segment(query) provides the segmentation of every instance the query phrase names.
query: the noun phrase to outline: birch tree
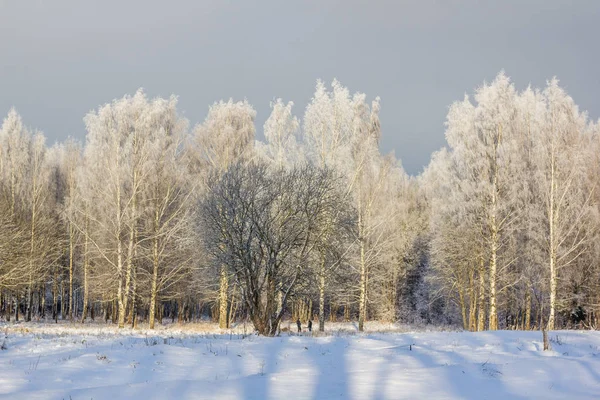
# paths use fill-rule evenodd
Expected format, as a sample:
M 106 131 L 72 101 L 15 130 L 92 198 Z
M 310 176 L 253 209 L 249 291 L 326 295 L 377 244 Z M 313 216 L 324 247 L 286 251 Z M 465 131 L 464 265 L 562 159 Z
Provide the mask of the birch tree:
M 13 292 L 20 290 L 23 283 L 23 277 L 27 268 L 27 258 L 20 250 L 27 248 L 24 239 L 28 230 L 21 217 L 22 203 L 25 196 L 26 184 L 25 172 L 28 170 L 29 158 L 30 134 L 23 124 L 21 117 L 13 107 L 4 119 L 0 132 L 0 180 L 3 205 L 2 223 L 3 241 L 2 271 L 1 278 L 3 288 L 10 289 L 5 296 L 9 298 L 9 302 L 12 303 Z M 8 313 L 10 319 L 10 309 Z
M 546 109 L 544 125 L 540 131 L 537 148 L 537 161 L 543 177 L 539 182 L 545 209 L 544 217 L 546 228 L 544 236 L 550 285 L 550 304 L 547 327 L 548 331 L 554 329 L 558 299 L 559 271 L 567 266 L 572 265 L 582 253 L 587 239 L 587 232 L 585 228 L 588 218 L 590 193 L 584 192 L 583 177 L 583 146 L 582 134 L 586 128 L 586 115 L 579 112 L 572 99 L 559 87 L 557 79 L 552 79 L 543 93 L 543 99 Z
M 342 173 L 347 187 L 348 185 L 346 170 L 343 169 L 344 160 L 348 160 L 350 154 L 351 134 L 350 128 L 352 115 L 350 95 L 348 89 L 344 87 L 335 79 L 332 84 L 332 91 L 328 92 L 323 82 L 318 80 L 313 98 L 307 107 L 304 117 L 303 144 L 308 158 L 317 166 L 334 168 Z M 325 312 L 325 302 L 327 283 L 327 279 L 334 268 L 339 265 L 340 260 L 333 261 L 327 257 L 327 247 L 321 247 L 320 258 L 316 272 L 319 295 L 319 330 L 324 332 Z M 332 214 L 329 218 L 330 222 L 324 227 L 327 232 L 325 238 L 325 243 L 332 234 L 330 227 L 333 223 L 336 216 Z M 347 249 L 341 253 L 349 253 Z M 345 195 L 349 196 L 348 188 Z
M 263 156 L 276 168 L 281 168 L 289 166 L 295 162 L 300 161 L 302 157 L 301 150 L 298 146 L 296 139 L 299 132 L 300 123 L 297 117 L 292 114 L 293 102 L 284 103 L 282 99 L 278 99 L 270 104 L 272 111 L 263 128 L 266 142 L 262 147 Z
M 500 254 L 502 250 L 503 236 L 514 217 L 511 206 L 510 190 L 511 172 L 510 155 L 514 151 L 513 147 L 515 112 L 515 90 L 509 79 L 504 73 L 500 73 L 491 85 L 485 85 L 476 92 L 475 99 L 478 103 L 475 116 L 475 127 L 481 156 L 485 157 L 483 174 L 486 181 L 486 196 L 485 215 L 488 234 L 487 243 L 489 254 L 489 330 L 498 330 L 498 309 L 497 311 L 499 273 L 503 273 L 510 260 L 500 260 Z
M 148 171 L 143 168 L 148 155 L 145 136 L 148 122 L 148 101 L 141 89 L 132 97 L 127 96 L 99 108 L 97 112 L 93 112 L 87 115 L 85 120 L 88 131 L 86 154 L 89 169 L 88 176 L 93 182 L 90 186 L 92 199 L 98 203 L 89 211 L 99 213 L 94 218 L 100 233 L 106 236 L 106 243 L 102 244 L 100 240 L 92 241 L 96 250 L 106 265 L 115 269 L 116 277 L 119 327 L 124 327 L 128 303 L 136 294 L 131 292 L 132 279 L 135 273 L 135 262 L 138 239 L 137 231 L 139 222 L 139 197 L 144 183 L 148 176 Z
M 68 313 L 69 319 L 74 319 L 73 298 L 73 290 L 75 271 L 74 261 L 76 248 L 78 240 L 78 232 L 74 223 L 71 221 L 76 215 L 74 214 L 75 208 L 73 203 L 76 201 L 77 185 L 77 171 L 81 163 L 82 152 L 81 145 L 72 139 L 69 139 L 62 145 L 55 148 L 60 166 L 60 172 L 64 181 L 64 195 L 65 200 L 62 213 L 66 222 L 68 246 L 68 265 L 69 287 L 69 304 Z
M 523 329 L 528 330 L 537 322 L 533 319 L 533 310 L 536 294 L 542 293 L 543 262 L 544 258 L 543 251 L 543 210 L 542 201 L 539 189 L 539 183 L 542 178 L 540 170 L 536 161 L 536 149 L 540 132 L 543 127 L 545 116 L 545 108 L 539 90 L 529 87 L 517 98 L 518 114 L 518 129 L 520 133 L 517 138 L 517 148 L 516 157 L 512 160 L 524 174 L 515 174 L 516 186 L 515 201 L 519 216 L 519 222 L 515 235 L 517 258 L 516 266 L 519 274 L 521 274 L 524 309 L 520 324 Z
M 250 160 L 253 156 L 254 140 L 255 132 L 254 121 L 256 113 L 252 106 L 246 101 L 234 103 L 232 99 L 227 102 L 221 101 L 212 105 L 204 122 L 195 128 L 195 141 L 196 157 L 198 168 L 196 172 L 204 180 L 214 171 L 224 173 L 232 164 L 241 160 Z M 219 289 L 218 293 L 219 315 L 219 328 L 229 328 L 228 306 L 229 278 L 226 267 L 222 264 L 219 268 Z
M 330 93 L 322 82 L 318 81 L 314 96 L 307 108 L 304 120 L 303 136 L 308 156 L 318 165 L 325 165 L 339 170 L 345 178 L 346 195 L 353 199 L 358 214 L 356 243 L 358 248 L 354 262 L 359 278 L 358 285 L 359 330 L 363 331 L 367 308 L 367 287 L 369 270 L 372 266 L 381 261 L 382 249 L 389 245 L 393 239 L 388 235 L 383 235 L 385 224 L 393 224 L 394 214 L 383 217 L 383 213 L 390 210 L 374 206 L 385 196 L 380 197 L 378 191 L 383 189 L 390 178 L 393 164 L 392 158 L 381 157 L 378 147 L 381 131 L 379 119 L 380 102 L 378 97 L 369 105 L 364 94 L 360 93 L 350 96 L 350 92 L 335 79 Z M 323 289 L 325 285 L 326 268 L 322 267 L 319 272 L 320 290 L 320 298 L 323 299 Z M 324 309 L 320 305 L 320 322 L 324 320 Z
M 154 329 L 156 312 L 160 292 L 165 290 L 190 276 L 189 271 L 192 261 L 194 235 L 191 215 L 193 187 L 187 177 L 188 167 L 185 163 L 186 158 L 182 154 L 187 132 L 187 121 L 179 115 L 176 108 L 177 102 L 175 96 L 167 100 L 158 99 L 153 102 L 149 118 L 148 138 L 149 154 L 147 159 L 148 181 L 141 196 L 145 206 L 142 218 L 145 222 L 142 232 L 145 239 L 143 251 L 151 266 L 150 272 L 149 319 L 150 329 Z

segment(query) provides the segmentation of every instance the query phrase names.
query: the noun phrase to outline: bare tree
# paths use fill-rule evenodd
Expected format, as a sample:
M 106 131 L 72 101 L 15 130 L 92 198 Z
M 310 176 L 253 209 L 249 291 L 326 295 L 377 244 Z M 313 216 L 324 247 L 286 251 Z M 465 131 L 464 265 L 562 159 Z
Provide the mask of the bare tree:
M 251 164 L 247 167 L 239 163 L 233 166 L 222 176 L 211 179 L 208 194 L 201 207 L 202 225 L 206 247 L 217 262 L 228 267 L 242 291 L 242 297 L 255 327 L 260 334 L 271 336 L 276 334 L 288 298 L 307 271 L 307 262 L 323 233 L 320 227 L 336 207 L 344 207 L 342 193 L 332 170 L 320 169 L 310 166 L 296 167 L 289 171 L 279 170 L 271 172 L 266 164 Z M 278 307 L 276 296 L 277 289 L 282 291 L 282 307 Z

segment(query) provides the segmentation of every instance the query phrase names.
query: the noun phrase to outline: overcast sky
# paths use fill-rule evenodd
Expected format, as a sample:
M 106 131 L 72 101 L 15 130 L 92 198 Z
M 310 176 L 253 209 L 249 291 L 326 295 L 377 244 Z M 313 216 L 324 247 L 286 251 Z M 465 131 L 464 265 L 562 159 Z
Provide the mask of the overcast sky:
M 4 115 L 15 105 L 28 126 L 44 130 L 50 144 L 69 137 L 85 138 L 84 115 L 99 105 L 143 87 L 150 96 L 178 94 L 180 109 L 193 125 L 203 120 L 210 104 L 219 99 L 248 99 L 257 110 L 257 131 L 262 137 L 262 126 L 269 113 L 269 102 L 276 97 L 294 101 L 296 114 L 301 118 L 319 77 L 329 83 L 335 77 L 351 90 L 382 97 L 382 150 L 395 152 L 409 173 L 417 175 L 428 162 L 432 152 L 444 146 L 444 122 L 448 106 L 503 69 L 521 90 L 529 83 L 540 87 L 555 74 L 579 106 L 596 119 L 600 116 L 600 1 L 553 0 L 477 1 L 352 1 L 296 1 L 96 0 L 0 0 L 0 114 Z

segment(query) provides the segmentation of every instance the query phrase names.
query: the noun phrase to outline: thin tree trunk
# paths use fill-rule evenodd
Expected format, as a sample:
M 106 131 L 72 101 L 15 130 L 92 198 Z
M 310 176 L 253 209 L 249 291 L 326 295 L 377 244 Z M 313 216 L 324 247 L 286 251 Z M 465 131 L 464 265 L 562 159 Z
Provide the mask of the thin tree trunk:
M 46 303 L 46 289 L 45 284 L 42 284 L 40 291 L 41 305 L 41 316 L 44 320 L 45 319 Z
M 109 308 L 107 303 L 105 302 L 103 302 L 102 305 L 104 313 L 103 319 L 104 317 L 104 322 L 107 323 L 109 318 Z
M 32 212 L 30 245 L 29 282 L 27 290 L 27 308 L 26 321 L 31 321 L 32 296 L 32 292 L 31 287 L 33 283 L 33 279 L 34 257 L 35 246 L 36 222 L 36 206 L 35 193 L 36 179 L 34 175 L 33 182 L 33 193 Z
M 498 137 L 494 144 L 494 158 L 492 168 L 491 206 L 489 227 L 490 229 L 490 243 L 489 288 L 489 330 L 498 330 L 497 301 L 496 285 L 497 279 L 497 257 L 499 238 L 499 228 L 497 219 L 498 205 L 497 206 L 498 198 L 498 148 L 500 144 L 502 136 L 502 125 L 498 124 Z
M 219 301 L 219 328 L 224 329 L 229 328 L 229 320 L 227 315 L 228 307 L 228 279 L 226 267 L 223 264 L 220 269 L 220 278 Z
M 135 194 L 132 206 L 131 225 L 128 242 L 127 257 L 125 276 L 125 290 L 123 298 L 123 312 L 127 314 L 129 301 L 131 295 L 132 275 L 133 266 L 135 233 L 136 228 L 135 227 L 136 222 L 135 221 Z M 119 327 L 121 327 L 121 317 L 123 320 L 123 326 L 124 326 L 126 315 L 123 315 L 123 317 L 119 316 Z
M 118 327 L 123 329 L 125 322 L 125 303 L 124 299 L 123 276 L 123 263 L 122 244 L 120 238 L 117 238 L 117 263 L 118 289 L 117 293 L 118 309 Z
M 155 327 L 156 304 L 158 288 L 159 257 L 159 240 L 158 236 L 159 218 L 159 207 L 155 202 L 154 223 L 154 236 L 152 239 L 152 252 L 153 269 L 151 287 L 151 298 L 149 312 L 149 321 L 150 329 L 154 329 Z M 156 199 L 158 196 L 155 192 Z
M 137 305 L 136 299 L 137 295 L 137 269 L 135 265 L 133 266 L 132 277 L 132 293 L 131 312 L 130 321 L 129 321 L 133 329 L 134 326 L 135 328 L 136 323 Z
M 359 309 L 358 328 L 361 333 L 364 329 L 364 324 L 366 317 L 366 287 L 367 273 L 366 269 L 365 246 L 364 230 L 363 225 L 364 221 L 362 221 L 362 214 L 359 210 L 359 219 L 358 223 L 359 227 L 359 235 L 360 257 L 360 266 Z
M 235 317 L 237 310 L 237 303 L 235 300 L 235 294 L 236 286 L 234 285 L 233 291 L 234 295 L 232 295 L 230 303 L 229 316 L 228 326 L 231 326 L 235 321 Z M 282 301 L 282 297 L 281 292 L 278 292 L 278 300 L 277 313 L 280 313 L 279 312 L 283 306 Z
M 153 242 L 153 270 L 151 288 L 151 297 L 149 313 L 149 321 L 150 329 L 155 329 L 155 322 L 156 306 L 158 287 L 158 268 L 159 264 L 158 259 L 158 239 L 154 237 Z
M 549 237 L 550 241 L 549 245 L 550 255 L 549 253 L 550 283 L 550 307 L 547 330 L 554 330 L 556 301 L 557 276 L 556 265 L 556 242 L 555 237 L 556 233 L 555 231 L 556 215 L 554 202 L 555 190 L 555 172 L 554 151 L 552 151 L 551 170 L 550 192 L 549 207 Z
M 16 299 L 15 316 L 15 321 L 18 322 L 19 320 L 19 315 L 20 301 L 20 297 L 18 291 L 17 292 Z
M 86 204 L 85 227 L 84 252 L 83 266 L 84 278 L 84 290 L 83 311 L 82 316 L 81 323 L 84 323 L 87 316 L 89 300 L 88 272 L 89 262 L 88 248 L 89 242 L 88 232 L 89 226 L 89 220 L 87 214 L 87 204 Z
M 468 325 L 467 314 L 465 297 L 464 293 L 464 289 L 460 288 L 458 291 L 459 297 L 459 302 L 460 306 L 463 325 L 463 329 L 467 330 L 468 329 Z
M 64 320 L 66 314 L 67 304 L 65 300 L 66 294 L 66 289 L 64 286 L 64 281 L 61 281 L 60 287 L 61 299 L 61 308 L 60 306 L 61 312 L 61 319 Z
M 120 313 L 118 301 L 115 301 L 113 298 L 112 303 L 112 307 L 111 311 L 112 323 L 118 323 L 119 321 Z
M 58 315 L 58 298 L 57 294 L 58 288 L 57 282 L 58 278 L 56 270 L 55 269 L 54 280 L 53 278 L 52 289 L 53 300 L 52 311 L 52 317 L 57 323 Z
M 469 331 L 476 331 L 477 329 L 476 315 L 477 303 L 477 295 L 476 297 L 477 292 L 475 280 L 475 270 L 473 267 L 470 271 L 469 280 L 469 296 L 470 300 L 469 311 Z
M 491 257 L 490 262 L 489 285 L 489 330 L 498 330 L 496 297 L 497 251 L 498 235 L 496 223 L 495 212 L 492 214 L 491 239 Z M 495 209 L 495 199 L 494 201 L 494 211 Z
M 346 322 L 350 321 L 350 302 L 351 301 L 347 300 L 345 305 L 344 308 L 344 321 Z
M 36 316 L 38 321 L 43 318 L 43 285 L 41 285 L 36 291 L 36 296 L 38 301 L 37 306 L 37 316 Z
M 524 329 L 526 330 L 530 330 L 531 328 L 531 311 L 532 303 L 531 292 L 531 288 L 529 284 L 527 286 L 525 298 L 525 314 Z
M 73 267 L 74 245 L 74 228 L 70 222 L 68 227 L 69 233 L 69 308 L 68 312 L 70 321 L 73 317 Z
M 115 238 L 117 242 L 117 277 L 118 281 L 117 292 L 118 314 L 119 315 L 115 316 L 114 309 L 114 299 L 113 302 L 113 314 L 112 312 L 113 324 L 116 316 L 118 319 L 118 328 L 124 328 L 125 323 L 126 301 L 126 288 L 123 287 L 124 280 L 123 271 L 123 252 L 121 236 L 123 232 L 121 186 L 121 182 L 119 173 L 116 173 L 116 180 L 116 233 Z M 117 172 L 119 170 L 120 166 L 121 148 L 118 138 L 115 142 L 116 155 L 115 156 Z
M 7 309 L 6 318 L 7 322 L 10 322 L 11 318 L 12 310 L 12 303 L 13 301 L 12 296 L 12 292 L 8 291 L 6 295 L 7 303 Z
M 485 323 L 486 317 L 485 308 L 485 272 L 484 261 L 483 256 L 480 256 L 479 265 L 479 293 L 477 327 L 477 331 L 485 331 Z
M 30 283 L 27 288 L 26 299 L 26 321 L 31 321 L 33 304 L 33 293 L 31 289 L 31 279 L 33 278 L 30 278 Z
M 130 314 L 128 319 L 128 323 L 133 327 L 135 324 L 136 305 L 137 287 L 137 264 L 132 261 L 131 270 L 131 303 Z M 136 229 L 134 229 L 133 244 L 134 242 L 133 256 L 132 254 L 133 259 L 137 259 L 137 247 L 135 244 L 137 241 L 137 234 Z
M 184 316 L 183 310 L 184 312 L 184 306 L 183 302 L 184 302 L 183 298 L 179 298 L 178 300 L 177 307 L 177 315 L 178 323 L 182 324 Z
M 325 321 L 325 262 L 325 258 L 323 255 L 321 262 L 319 274 L 319 331 L 324 333 Z

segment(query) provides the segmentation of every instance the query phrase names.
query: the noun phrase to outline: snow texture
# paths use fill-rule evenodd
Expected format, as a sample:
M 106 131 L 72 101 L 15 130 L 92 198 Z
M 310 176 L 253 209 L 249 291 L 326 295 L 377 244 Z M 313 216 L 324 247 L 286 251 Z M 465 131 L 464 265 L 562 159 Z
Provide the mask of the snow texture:
M 402 399 L 406 398 L 463 399 L 600 399 L 600 333 L 587 331 L 550 331 L 552 351 L 542 351 L 541 332 L 505 331 L 472 333 L 468 332 L 401 332 L 399 327 L 367 324 L 367 333 L 357 334 L 353 325 L 329 324 L 327 333 L 320 336 L 284 332 L 280 337 L 270 338 L 249 334 L 249 326 L 238 326 L 228 334 L 215 329 L 213 324 L 196 324 L 185 327 L 172 326 L 154 331 L 118 329 L 103 325 L 74 326 L 33 323 L 10 325 L 0 323 L 0 344 L 4 343 L 0 352 L 0 399 L 273 399 Z

